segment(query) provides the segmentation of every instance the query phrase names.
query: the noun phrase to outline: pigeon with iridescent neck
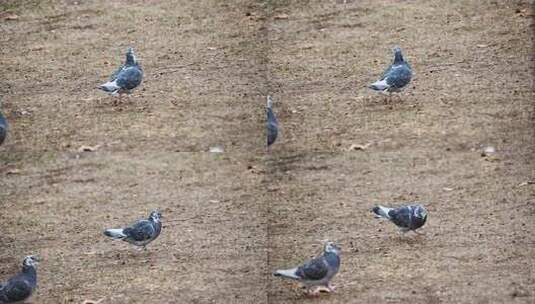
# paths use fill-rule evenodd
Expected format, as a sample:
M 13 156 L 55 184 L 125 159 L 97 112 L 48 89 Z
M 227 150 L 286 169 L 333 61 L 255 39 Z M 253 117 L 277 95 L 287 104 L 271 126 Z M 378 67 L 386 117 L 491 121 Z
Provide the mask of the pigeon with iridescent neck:
M 332 242 L 327 242 L 324 246 L 322 254 L 317 257 L 306 262 L 302 265 L 294 268 L 274 271 L 273 275 L 298 281 L 306 288 L 308 294 L 315 295 L 322 291 L 333 292 L 335 288 L 330 282 L 339 270 L 341 260 L 340 255 L 341 248 Z
M 136 59 L 133 48 L 129 47 L 127 50 L 125 63 L 116 70 L 110 77 L 109 81 L 98 87 L 102 90 L 114 96 L 118 94 L 129 93 L 141 83 L 143 78 L 143 71 Z
M 160 234 L 162 228 L 161 217 L 161 213 L 155 210 L 150 213 L 148 219 L 139 220 L 134 223 L 126 228 L 108 229 L 104 230 L 104 235 L 105 235 L 114 239 L 119 239 L 125 241 L 141 248 L 145 249 L 148 244 L 157 238 Z
M 381 206 L 376 206 L 371 210 L 375 213 L 375 217 L 389 220 L 393 223 L 404 233 L 410 231 L 415 231 L 420 228 L 426 223 L 427 217 L 427 210 L 421 205 L 408 205 L 395 208 L 389 208 Z
M 17 303 L 22 303 L 30 297 L 36 288 L 37 284 L 37 279 L 36 266 L 38 262 L 38 257 L 34 256 L 28 256 L 24 258 L 22 265 L 22 271 L 5 282 L 0 283 L 0 304 Z
M 404 59 L 400 48 L 395 46 L 394 51 L 394 61 L 387 69 L 383 74 L 379 80 L 371 84 L 369 88 L 376 91 L 380 91 L 386 93 L 399 92 L 406 86 L 410 83 L 413 74 L 412 69 L 408 63 Z

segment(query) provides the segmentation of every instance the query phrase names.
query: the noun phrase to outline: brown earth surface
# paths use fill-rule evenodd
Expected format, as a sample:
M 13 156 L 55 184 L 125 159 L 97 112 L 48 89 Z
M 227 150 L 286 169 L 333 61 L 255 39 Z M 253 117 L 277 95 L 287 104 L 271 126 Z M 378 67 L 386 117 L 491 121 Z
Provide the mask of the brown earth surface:
M 535 171 L 533 13 L 530 1 L 355 0 L 187 1 L 131 0 L 114 1 L 4 0 L 0 2 L 0 89 L 2 109 L 10 123 L 10 135 L 0 150 L 0 280 L 18 271 L 23 255 L 39 254 L 43 259 L 38 268 L 39 285 L 32 303 L 81 303 L 85 300 L 119 303 L 535 303 Z M 292 266 L 317 253 L 324 239 L 336 240 L 343 248 L 342 267 L 334 282 L 337 292 L 314 299 L 306 298 L 295 284 L 270 276 L 274 269 Z M 162 210 L 165 219 L 162 235 L 143 252 L 103 237 L 102 230 L 145 217 L 153 207 Z M 121 103 L 96 89 L 123 59 L 126 46 L 134 46 L 146 73 L 143 85 Z M 409 88 L 399 97 L 388 99 L 365 88 L 390 62 L 394 45 L 401 45 L 416 74 Z M 375 204 L 397 205 L 412 201 L 423 202 L 430 214 L 422 235 L 399 235 L 392 224 L 374 219 L 369 210 Z M 273 94 L 282 131 L 270 154 L 264 153 L 265 94 Z M 210 146 L 223 145 L 225 154 L 207 153 Z M 482 157 L 481 150 L 493 146 L 497 153 Z M 94 151 L 79 152 L 81 146 L 94 147 Z M 350 149 L 352 145 L 364 145 L 365 150 Z

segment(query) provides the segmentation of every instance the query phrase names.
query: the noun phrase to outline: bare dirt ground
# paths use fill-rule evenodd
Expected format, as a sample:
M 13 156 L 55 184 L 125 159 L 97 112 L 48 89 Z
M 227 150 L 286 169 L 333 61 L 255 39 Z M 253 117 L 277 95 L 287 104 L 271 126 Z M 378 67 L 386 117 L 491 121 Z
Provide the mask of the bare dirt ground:
M 39 286 L 32 303 L 81 303 L 88 299 L 114 303 L 535 303 L 535 173 L 533 13 L 530 1 L 353 0 L 191 1 L 128 0 L 116 1 L 4 1 L 0 2 L 0 88 L 3 110 L 11 124 L 10 134 L 0 153 L 0 279 L 17 272 L 23 255 L 38 253 L 45 259 L 39 266 Z M 342 268 L 333 283 L 339 287 L 336 293 L 315 299 L 305 298 L 293 284 L 269 276 L 274 269 L 294 265 L 318 252 L 323 239 L 336 240 L 343 248 Z M 127 101 L 117 104 L 96 89 L 123 59 L 126 46 L 134 46 L 145 71 L 145 82 Z M 126 244 L 105 239 L 101 231 L 146 216 L 152 208 L 160 208 L 165 216 L 163 234 L 144 252 L 137 252 Z M 373 219 L 369 210 L 375 203 L 394 204 L 420 200 L 431 212 L 423 235 L 399 237 L 393 225 Z M 410 87 L 400 97 L 389 101 L 365 88 L 391 62 L 393 45 L 400 45 L 417 74 Z M 282 130 L 271 154 L 264 153 L 264 106 L 266 93 L 273 94 Z M 482 158 L 480 149 L 489 144 L 497 149 L 495 154 Z M 213 145 L 223 145 L 225 154 L 205 153 Z M 97 148 L 92 152 L 78 152 L 83 145 Z M 354 145 L 366 145 L 365 150 L 348 151 Z

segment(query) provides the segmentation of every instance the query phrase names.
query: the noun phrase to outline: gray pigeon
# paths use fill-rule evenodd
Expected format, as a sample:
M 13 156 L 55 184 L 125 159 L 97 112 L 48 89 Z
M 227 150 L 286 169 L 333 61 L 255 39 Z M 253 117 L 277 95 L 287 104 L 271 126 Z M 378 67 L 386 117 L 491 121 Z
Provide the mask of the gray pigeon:
M 4 142 L 6 137 L 7 137 L 8 124 L 6 119 L 2 113 L 0 111 L 0 145 Z
M 133 48 L 129 47 L 126 54 L 126 62 L 115 71 L 111 76 L 108 82 L 98 87 L 102 90 L 114 96 L 118 94 L 126 93 L 130 93 L 135 88 L 142 82 L 143 72 L 141 67 L 136 60 Z
M 411 230 L 415 231 L 417 229 L 421 227 L 426 223 L 427 217 L 427 211 L 423 206 L 419 205 L 410 205 L 406 206 L 402 206 L 398 208 L 389 208 L 381 206 L 375 206 L 372 210 L 377 218 L 383 218 L 389 220 L 399 227 L 401 232 L 405 233 Z
M 266 109 L 267 115 L 267 121 L 266 125 L 267 129 L 267 149 L 269 152 L 269 147 L 274 143 L 278 135 L 278 122 L 272 109 L 273 100 L 272 99 L 268 94 L 267 99 L 267 105 Z
M 36 266 L 38 262 L 38 258 L 35 256 L 28 256 L 23 259 L 22 271 L 5 282 L 0 283 L 0 304 L 15 303 L 21 303 L 30 297 L 36 288 L 37 284 L 37 279 Z
M 395 54 L 394 61 L 390 67 L 385 71 L 380 79 L 368 87 L 374 90 L 384 92 L 397 92 L 401 91 L 404 87 L 410 83 L 413 74 L 412 70 L 410 66 L 404 59 L 401 50 L 398 46 L 393 49 Z
M 275 271 L 272 275 L 296 280 L 303 284 L 309 294 L 315 295 L 322 291 L 331 292 L 336 288 L 330 284 L 331 279 L 336 275 L 339 270 L 341 260 L 340 257 L 340 253 L 341 249 L 334 242 L 326 242 L 323 253 L 314 259 L 308 261 L 302 265 L 295 268 Z
M 144 250 L 148 244 L 157 238 L 160 234 L 162 228 L 161 217 L 161 213 L 157 211 L 152 211 L 147 219 L 139 220 L 129 226 L 125 228 L 111 229 L 106 229 L 103 234 L 114 239 L 119 239 L 125 241 L 139 247 Z

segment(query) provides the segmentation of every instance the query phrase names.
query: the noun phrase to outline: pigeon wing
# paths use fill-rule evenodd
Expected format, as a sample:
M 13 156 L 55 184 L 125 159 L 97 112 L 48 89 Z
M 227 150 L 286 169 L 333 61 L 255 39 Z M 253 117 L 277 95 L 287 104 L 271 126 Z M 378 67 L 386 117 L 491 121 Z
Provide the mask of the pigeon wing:
M 7 283 L 0 291 L 0 300 L 3 299 L 8 303 L 22 301 L 26 299 L 31 295 L 32 291 L 32 287 L 30 283 L 26 280 L 21 280 L 17 279 Z
M 411 209 L 405 206 L 403 207 L 398 208 L 394 209 L 391 209 L 388 213 L 389 216 L 392 222 L 398 226 L 404 228 L 409 228 L 411 224 L 410 222 L 411 218 Z
M 323 256 L 320 256 L 309 261 L 297 269 L 296 274 L 304 280 L 309 280 L 314 281 L 324 279 L 328 275 L 329 269 L 327 264 Z
M 267 108 L 267 145 L 269 146 L 274 143 L 278 135 L 278 122 L 271 108 Z
M 380 79 L 378 80 L 381 81 L 385 79 L 385 78 L 389 76 L 389 75 L 392 71 L 393 67 L 393 65 L 390 65 L 383 73 Z
M 401 64 L 403 65 L 398 65 L 394 67 L 391 67 L 385 77 L 389 86 L 395 88 L 401 88 L 407 85 L 411 80 L 412 73 L 410 69 L 406 64 Z
M 139 241 L 137 242 L 145 241 L 150 239 L 154 236 L 155 232 L 154 226 L 151 221 L 146 220 L 142 220 L 137 222 L 131 226 L 124 229 L 123 232 L 130 239 L 134 241 Z
M 136 66 L 130 66 L 132 67 L 127 67 L 123 69 L 118 73 L 117 78 L 117 85 L 122 88 L 127 90 L 131 90 L 138 86 L 141 83 L 143 74 L 141 70 Z
M 112 73 L 109 79 L 109 81 L 114 81 L 125 66 L 123 65 L 121 65 L 117 70 Z

